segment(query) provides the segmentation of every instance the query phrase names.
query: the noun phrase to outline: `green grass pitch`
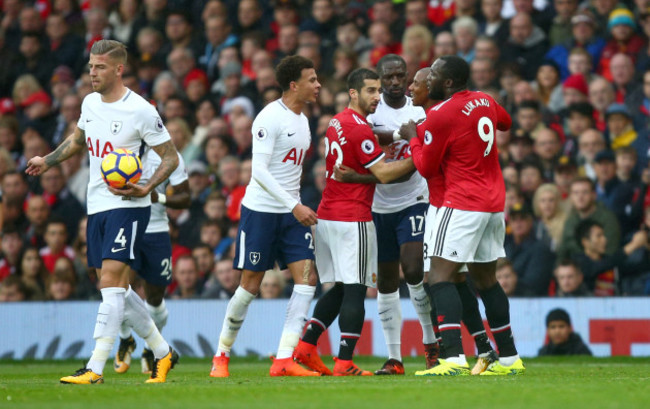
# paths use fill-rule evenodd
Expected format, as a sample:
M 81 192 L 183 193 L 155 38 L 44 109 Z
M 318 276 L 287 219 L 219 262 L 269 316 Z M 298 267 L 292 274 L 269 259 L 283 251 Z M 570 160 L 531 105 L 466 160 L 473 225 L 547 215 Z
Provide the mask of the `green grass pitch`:
M 551 408 L 555 409 L 584 408 L 650 408 L 650 358 L 566 358 L 526 359 L 527 373 L 522 376 L 498 377 L 414 377 L 413 372 L 422 368 L 422 358 L 410 358 L 406 360 L 407 375 L 396 377 L 368 377 L 272 378 L 267 375 L 271 361 L 238 357 L 232 359 L 230 367 L 231 377 L 227 379 L 212 379 L 208 375 L 211 366 L 209 359 L 181 358 L 180 364 L 170 373 L 167 383 L 162 385 L 144 385 L 145 375 L 139 373 L 139 359 L 125 376 L 113 373 L 110 360 L 105 371 L 105 384 L 84 386 L 59 384 L 59 377 L 71 374 L 82 365 L 79 361 L 0 361 L 0 408 L 83 408 L 92 409 L 115 408 L 180 408 L 187 409 L 210 408 L 384 408 L 406 409 L 415 408 Z M 379 368 L 384 360 L 377 358 L 359 357 L 354 360 L 361 368 L 371 370 Z

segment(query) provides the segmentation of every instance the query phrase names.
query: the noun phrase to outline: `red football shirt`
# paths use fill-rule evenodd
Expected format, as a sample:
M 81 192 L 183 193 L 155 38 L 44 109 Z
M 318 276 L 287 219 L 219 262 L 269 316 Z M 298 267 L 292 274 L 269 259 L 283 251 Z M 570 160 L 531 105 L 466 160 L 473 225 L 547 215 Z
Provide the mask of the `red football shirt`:
M 512 121 L 508 113 L 488 95 L 481 92 L 461 91 L 434 107 L 427 115 L 425 121 L 418 126 L 418 135 L 421 143 L 412 140 L 411 145 L 416 169 L 428 180 L 437 176 L 441 170 L 444 176 L 444 194 L 442 206 L 470 211 L 489 212 L 504 212 L 505 202 L 505 186 L 499 163 L 495 135 L 496 129 L 504 131 L 510 128 Z
M 371 173 L 368 169 L 382 159 L 384 155 L 375 138 L 371 128 L 364 117 L 350 108 L 346 109 L 335 116 L 330 122 L 326 134 L 326 173 L 327 181 L 318 210 L 318 217 L 325 220 L 342 221 L 372 221 L 371 208 L 375 188 L 375 184 L 361 184 L 337 182 L 334 178 L 334 164 L 341 163 L 361 174 Z
M 428 187 L 430 205 L 439 208 L 442 206 L 444 193 L 445 189 L 444 184 L 444 177 L 440 169 L 435 175 L 426 179 Z M 417 169 L 421 168 L 423 160 L 422 153 L 422 149 L 420 148 L 417 156 L 413 155 L 413 148 L 409 152 Z M 422 135 L 418 135 L 418 138 L 413 139 L 410 143 L 422 146 Z M 435 108 L 435 106 L 427 110 L 427 114 Z

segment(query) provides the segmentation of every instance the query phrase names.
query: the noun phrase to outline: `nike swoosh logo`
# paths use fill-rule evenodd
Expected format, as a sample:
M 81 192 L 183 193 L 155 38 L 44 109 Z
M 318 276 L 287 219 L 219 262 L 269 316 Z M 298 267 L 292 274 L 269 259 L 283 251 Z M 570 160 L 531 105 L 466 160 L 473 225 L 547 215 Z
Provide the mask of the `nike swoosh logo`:
M 427 297 L 426 296 L 420 299 L 414 297 L 414 299 L 417 303 L 418 302 L 425 300 Z
M 86 119 L 86 122 L 90 122 L 93 120 L 91 119 Z
M 295 135 L 296 132 L 292 133 L 288 133 L 287 136 L 290 137 L 294 135 Z
M 243 323 L 244 320 L 235 320 L 231 318 L 229 318 L 229 321 L 234 324 L 239 324 Z
M 111 251 L 112 253 L 116 253 L 121 251 L 126 250 L 126 248 L 122 248 L 118 249 L 112 248 Z
M 382 127 L 386 125 L 381 124 L 376 124 L 373 126 L 378 127 Z
M 90 379 L 92 380 L 90 380 L 91 384 L 94 384 L 98 382 L 104 378 L 101 377 L 99 378 L 98 378 L 94 380 Z
M 424 234 L 422 233 L 424 232 L 419 232 L 417 233 L 412 233 L 412 236 L 416 236 Z
M 385 311 L 381 311 L 377 314 L 381 315 L 391 310 L 383 310 Z

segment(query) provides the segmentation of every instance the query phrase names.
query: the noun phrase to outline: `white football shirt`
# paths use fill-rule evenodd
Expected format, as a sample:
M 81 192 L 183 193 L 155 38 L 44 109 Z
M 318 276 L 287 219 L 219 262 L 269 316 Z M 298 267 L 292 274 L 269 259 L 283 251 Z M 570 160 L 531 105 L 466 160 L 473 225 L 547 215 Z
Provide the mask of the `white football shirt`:
M 393 184 L 377 184 L 374 196 L 372 211 L 376 213 L 393 213 L 409 207 L 417 203 L 428 203 L 428 191 L 426 180 L 416 171 L 407 181 Z M 379 131 L 391 131 L 398 130 L 402 124 L 412 120 L 416 122 L 427 117 L 422 107 L 414 106 L 411 98 L 407 96 L 405 105 L 397 110 L 384 103 L 383 94 L 375 112 L 369 115 L 367 119 L 373 128 Z M 409 143 L 403 140 L 399 140 L 384 148 L 386 155 L 386 162 L 403 159 L 410 154 Z
M 77 126 L 85 132 L 87 146 L 89 153 L 89 161 L 90 177 L 87 196 L 88 215 L 118 208 L 134 208 L 151 206 L 150 196 L 123 200 L 121 196 L 113 195 L 109 190 L 101 175 L 101 163 L 104 156 L 110 152 L 120 148 L 125 148 L 137 154 L 142 146 L 143 142 L 150 146 L 156 146 L 170 140 L 170 136 L 155 108 L 147 101 L 139 95 L 129 89 L 120 100 L 110 103 L 102 102 L 100 93 L 94 92 L 84 98 L 81 109 L 81 113 Z
M 165 205 L 158 203 L 152 203 L 151 208 L 151 214 L 146 233 L 169 232 L 169 222 Z M 172 173 L 169 178 L 158 185 L 155 189 L 157 193 L 164 195 L 168 186 L 177 186 L 189 179 L 187 173 L 181 154 L 177 152 L 179 163 L 177 167 Z M 142 158 L 143 172 L 141 182 L 146 184 L 158 168 L 161 163 L 161 158 L 153 149 L 147 148 Z
M 280 98 L 265 107 L 254 120 L 252 127 L 253 142 L 252 147 L 252 154 L 260 153 L 271 155 L 271 160 L 268 166 L 269 173 L 290 196 L 300 202 L 300 184 L 302 172 L 302 165 L 311 143 L 311 135 L 307 117 L 303 114 L 298 115 L 285 106 Z M 274 213 L 287 213 L 293 211 L 274 198 L 252 177 L 241 204 L 254 211 Z M 253 156 L 252 166 L 254 171 L 256 165 L 255 156 Z

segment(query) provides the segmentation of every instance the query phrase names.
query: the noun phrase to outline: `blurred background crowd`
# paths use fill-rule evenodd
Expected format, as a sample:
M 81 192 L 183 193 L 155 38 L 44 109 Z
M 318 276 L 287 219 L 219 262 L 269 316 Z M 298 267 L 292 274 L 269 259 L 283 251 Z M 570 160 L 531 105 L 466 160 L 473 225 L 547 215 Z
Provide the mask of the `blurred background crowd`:
M 514 118 L 513 130 L 496 134 L 506 187 L 507 258 L 499 261 L 497 277 L 509 296 L 605 296 L 650 294 L 650 190 L 650 0 L 385 0 L 365 1 L 337 0 L 0 0 L 0 227 L 0 301 L 98 299 L 96 274 L 86 267 L 85 201 L 88 173 L 86 153 L 73 158 L 39 177 L 27 177 L 23 172 L 28 158 L 49 153 L 75 128 L 83 98 L 92 91 L 86 66 L 91 45 L 99 39 L 116 39 L 128 45 L 129 59 L 123 79 L 126 85 L 155 104 L 187 166 L 193 205 L 187 210 L 168 210 L 173 246 L 173 282 L 168 291 L 169 298 L 230 298 L 240 281 L 232 261 L 241 200 L 251 176 L 252 119 L 266 104 L 282 95 L 274 76 L 274 67 L 283 56 L 298 54 L 314 61 L 322 87 L 318 103 L 308 107 L 313 143 L 304 164 L 302 202 L 316 210 L 325 184 L 324 137 L 330 118 L 348 105 L 346 77 L 355 67 L 373 67 L 386 53 L 400 54 L 406 62 L 409 84 L 418 69 L 429 66 L 438 55 L 458 54 L 471 66 L 471 88 L 492 94 Z M 260 297 L 279 298 L 291 294 L 291 282 L 285 272 L 277 270 L 266 273 Z

